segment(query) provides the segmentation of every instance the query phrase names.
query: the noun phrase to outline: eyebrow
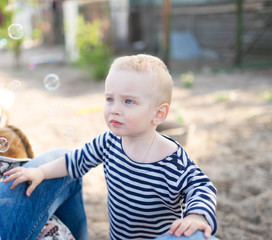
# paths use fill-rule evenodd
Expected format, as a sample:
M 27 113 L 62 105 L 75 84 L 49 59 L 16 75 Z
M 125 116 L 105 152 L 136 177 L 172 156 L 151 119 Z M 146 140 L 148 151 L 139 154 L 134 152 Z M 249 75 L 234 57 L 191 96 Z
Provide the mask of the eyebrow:
M 139 100 L 141 98 L 133 95 L 121 95 L 122 98 L 131 99 Z M 105 96 L 110 96 L 114 95 L 114 94 L 107 92 L 105 92 Z

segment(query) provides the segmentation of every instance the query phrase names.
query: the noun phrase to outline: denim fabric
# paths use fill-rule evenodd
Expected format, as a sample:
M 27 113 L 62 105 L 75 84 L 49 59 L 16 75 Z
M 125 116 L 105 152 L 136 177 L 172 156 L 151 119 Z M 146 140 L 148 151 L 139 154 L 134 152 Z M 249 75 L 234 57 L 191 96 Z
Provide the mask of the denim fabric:
M 178 237 L 177 237 L 174 235 L 167 234 L 162 236 L 158 237 L 155 239 L 153 240 L 208 240 L 204 237 L 204 233 L 200 231 L 198 231 L 196 232 L 189 237 L 182 236 Z M 212 236 L 208 239 L 211 240 L 219 240 L 219 239 L 213 236 Z
M 26 197 L 26 190 L 28 183 L 19 184 L 14 190 L 10 190 L 11 183 L 0 182 L 0 240 L 36 239 L 43 227 L 50 217 L 54 214 L 68 227 L 77 240 L 88 240 L 87 222 L 84 208 L 82 192 L 82 179 L 73 180 L 69 177 L 55 179 L 43 181 L 33 192 L 30 197 Z M 45 153 L 25 164 L 24 167 L 36 167 L 64 155 L 69 150 L 58 148 Z

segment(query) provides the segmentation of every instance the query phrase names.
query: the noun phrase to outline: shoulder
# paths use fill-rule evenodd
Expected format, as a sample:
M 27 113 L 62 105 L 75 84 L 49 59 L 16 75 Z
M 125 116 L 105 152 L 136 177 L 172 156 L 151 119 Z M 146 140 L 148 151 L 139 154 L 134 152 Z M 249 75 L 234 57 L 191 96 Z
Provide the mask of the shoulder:
M 121 145 L 121 140 L 119 136 L 114 135 L 110 130 L 99 135 L 95 138 L 94 138 L 92 142 L 88 143 L 92 145 L 99 146 L 101 148 L 109 148 L 116 145 L 118 146 Z
M 198 167 L 189 157 L 186 151 L 180 143 L 169 137 L 161 134 L 161 136 L 164 140 L 164 147 L 160 148 L 165 151 L 167 157 L 165 159 L 171 162 L 172 165 L 173 163 L 173 167 L 180 171 L 179 172 L 178 174 L 183 174 L 185 170 L 186 169 L 191 166 L 192 167 L 198 169 Z
M 121 138 L 118 136 L 114 135 L 111 131 L 108 131 L 104 133 L 103 136 L 103 137 L 107 143 L 111 145 L 112 144 L 120 144 L 121 142 Z
M 166 157 L 171 155 L 178 151 L 179 148 L 182 148 L 179 143 L 167 136 L 159 133 L 158 138 L 157 152 L 160 152 L 161 156 L 160 155 L 160 159 L 166 158 Z

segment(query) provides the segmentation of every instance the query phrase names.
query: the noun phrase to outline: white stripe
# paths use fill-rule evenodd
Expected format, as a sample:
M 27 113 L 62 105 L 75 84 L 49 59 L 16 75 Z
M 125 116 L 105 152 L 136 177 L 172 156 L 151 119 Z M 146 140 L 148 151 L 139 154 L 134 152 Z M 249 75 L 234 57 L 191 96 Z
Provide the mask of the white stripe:
M 175 206 L 173 205 L 170 207 L 164 203 L 162 204 L 155 204 L 151 206 L 149 205 L 143 205 L 135 203 L 130 201 L 130 199 L 134 199 L 137 201 L 147 202 L 151 203 L 155 201 L 163 201 L 158 198 L 147 199 L 143 198 L 139 198 L 136 196 L 128 194 L 126 194 L 127 198 L 121 198 L 119 194 L 118 196 L 118 191 L 114 191 L 117 189 L 113 187 L 113 191 L 111 191 L 110 189 L 110 194 L 115 197 L 115 198 L 123 201 L 126 205 L 120 203 L 121 202 L 116 202 L 115 200 L 111 198 L 111 201 L 115 202 L 117 205 L 120 204 L 121 207 L 127 210 L 131 210 L 131 208 L 127 206 L 132 206 L 136 208 L 139 208 L 144 210 L 148 209 L 152 209 L 162 207 L 168 208 L 171 213 L 173 210 L 176 211 L 180 210 L 180 205 Z M 135 212 L 140 214 L 142 213 L 141 211 L 133 210 Z M 154 209 L 153 213 L 162 211 L 155 211 Z
M 137 228 L 134 228 L 135 226 L 139 226 L 139 222 L 141 223 L 141 226 L 143 226 L 151 228 L 156 228 L 161 226 L 170 221 L 168 216 L 153 218 L 150 218 L 148 224 L 148 219 L 143 215 L 144 216 L 140 217 L 133 216 L 134 222 L 135 223 L 128 221 L 127 217 L 129 218 L 133 217 L 124 211 L 114 208 L 113 211 L 115 212 L 111 212 L 110 210 L 110 215 L 113 216 L 114 216 L 114 218 L 124 222 L 129 223 L 130 226 L 134 226 L 132 230 L 137 230 Z M 119 225 L 127 229 L 127 230 L 132 229 L 132 228 L 122 224 L 118 224 L 118 222 L 117 221 L 115 225 Z M 125 216 L 126 216 L 126 218 L 122 217 L 115 213 L 119 213 Z M 161 214 L 166 213 L 171 213 L 168 211 L 164 211 L 166 212 L 161 212 Z M 159 223 L 153 223 L 157 220 L 159 220 Z M 147 215 L 152 215 L 153 213 L 151 212 Z M 144 229 L 146 228 L 141 228 L 139 227 L 139 229 Z
M 154 192 L 154 189 L 151 188 L 146 186 L 146 185 L 139 184 L 138 182 L 132 182 L 132 186 L 134 186 L 136 183 L 137 187 L 143 188 L 142 189 L 144 190 L 139 190 L 132 187 L 130 187 L 126 185 L 121 185 L 120 182 L 112 178 L 110 180 L 117 186 L 121 187 L 120 188 L 116 187 L 114 187 L 113 183 L 110 187 L 110 189 L 114 189 L 116 192 L 120 192 L 120 190 L 121 188 L 128 191 L 134 192 L 135 194 L 139 194 L 149 196 L 152 194 L 152 195 L 156 195 L 159 197 L 162 197 L 160 196 L 159 196 L 158 191 Z M 180 193 L 180 191 L 176 192 L 176 194 L 175 195 L 171 194 L 170 193 L 168 190 L 163 191 L 162 189 L 160 192 L 160 193 L 167 194 L 172 198 L 177 198 Z M 152 202 L 155 200 L 154 198 L 150 199 L 143 198 L 143 201 L 146 202 Z M 129 182 L 130 181 L 126 181 L 126 178 L 119 178 L 127 182 Z M 129 193 L 127 192 L 123 192 L 125 195 Z M 168 199 L 170 200 L 171 199 L 167 197 L 167 199 Z M 111 175 L 115 175 L 115 172 L 114 174 Z M 156 199 L 158 199 L 157 197 Z
M 162 178 L 165 180 L 167 180 L 164 175 L 156 172 L 152 172 L 148 170 L 142 169 L 135 169 L 135 167 L 128 165 L 126 162 L 119 159 L 115 157 L 111 157 L 111 159 L 115 160 L 117 163 L 130 170 L 133 170 L 134 172 L 138 171 L 140 174 L 144 174 L 158 178 Z M 127 170 L 125 170 L 116 166 L 113 167 L 117 170 L 118 170 L 118 172 L 128 175 L 131 177 L 144 181 L 147 181 L 151 183 L 162 185 L 166 187 L 169 185 L 165 183 L 165 182 L 160 181 L 147 178 L 132 173 Z M 176 184 L 176 182 L 170 181 L 168 179 L 170 185 L 175 186 Z M 111 164 L 109 161 L 109 166 L 111 166 Z M 170 173 L 169 175 L 171 175 Z

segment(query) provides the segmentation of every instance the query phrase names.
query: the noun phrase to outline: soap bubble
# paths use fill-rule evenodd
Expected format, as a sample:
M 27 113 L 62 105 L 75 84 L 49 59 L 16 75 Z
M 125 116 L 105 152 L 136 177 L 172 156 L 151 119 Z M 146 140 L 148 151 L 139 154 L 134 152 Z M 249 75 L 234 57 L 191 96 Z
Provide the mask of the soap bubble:
M 60 86 L 60 80 L 58 75 L 54 74 L 51 73 L 51 74 L 46 75 L 44 79 L 44 84 L 46 89 L 50 91 L 54 91 L 58 89 Z
M 8 34 L 11 39 L 17 40 L 23 37 L 24 34 L 22 25 L 18 24 L 13 24 L 9 26 L 8 30 Z
M 74 128 L 70 127 L 66 127 L 68 128 L 65 128 L 64 133 L 65 138 L 69 139 L 67 140 L 72 140 L 74 137 Z
M 14 93 L 9 90 L 5 89 L 1 89 L 0 87 L 0 105 L 5 109 L 9 109 L 12 105 L 14 101 Z
M 9 148 L 9 144 L 8 140 L 4 137 L 0 137 L 0 152 L 2 152 L 2 153 L 7 151 Z
M 32 71 L 36 69 L 37 65 L 38 64 L 33 63 L 29 63 L 31 64 L 28 64 L 28 70 Z
M 51 115 L 56 115 L 60 112 L 60 108 L 59 104 L 55 103 L 51 103 L 53 104 L 50 104 L 48 111 Z
M 2 49 L 6 47 L 7 43 L 7 39 L 3 38 L 1 39 L 0 40 L 0 49 Z
M 17 80 L 14 80 L 9 83 L 9 88 L 11 92 L 18 92 L 20 89 L 22 84 L 21 81 Z

